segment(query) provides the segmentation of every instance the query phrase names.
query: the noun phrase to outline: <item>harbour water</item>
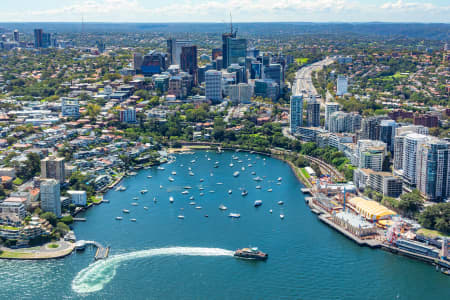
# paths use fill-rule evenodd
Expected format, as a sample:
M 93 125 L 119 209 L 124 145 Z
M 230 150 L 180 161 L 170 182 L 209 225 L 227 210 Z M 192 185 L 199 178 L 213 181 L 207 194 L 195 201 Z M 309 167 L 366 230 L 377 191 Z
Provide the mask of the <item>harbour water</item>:
M 95 249 L 87 249 L 83 252 L 75 253 L 63 259 L 44 261 L 14 261 L 0 260 L 0 299 L 266 299 L 450 299 L 450 279 L 437 272 L 430 265 L 378 250 L 360 247 L 319 221 L 306 205 L 297 180 L 287 164 L 281 161 L 252 154 L 226 152 L 221 154 L 200 151 L 193 154 L 178 154 L 174 163 L 164 165 L 165 170 L 142 170 L 138 175 L 126 178 L 122 183 L 128 190 L 121 192 L 112 190 L 104 196 L 111 202 L 89 210 L 83 215 L 88 221 L 73 225 L 78 239 L 94 240 L 111 247 L 110 258 L 93 262 Z M 234 249 L 255 245 L 270 254 L 266 262 L 254 262 L 232 258 Z M 241 214 L 239 219 L 228 218 L 229 213 Z M 254 207 L 254 200 L 263 200 L 260 207 Z M 218 210 L 220 204 L 226 205 L 227 211 Z M 242 189 L 249 191 L 247 196 L 241 196 Z M 258 176 L 263 179 L 259 183 L 252 179 Z M 141 189 L 148 189 L 148 193 L 140 194 Z M 123 209 L 131 210 L 129 214 L 122 213 Z M 116 216 L 122 216 L 124 220 L 116 220 Z M 168 202 L 171 195 L 174 199 L 173 203 Z M 220 167 L 213 168 L 217 160 Z M 277 201 L 283 201 L 284 205 L 278 205 Z M 169 176 L 173 177 L 173 183 L 168 180 Z M 241 173 L 237 176 L 232 175 L 237 171 Z

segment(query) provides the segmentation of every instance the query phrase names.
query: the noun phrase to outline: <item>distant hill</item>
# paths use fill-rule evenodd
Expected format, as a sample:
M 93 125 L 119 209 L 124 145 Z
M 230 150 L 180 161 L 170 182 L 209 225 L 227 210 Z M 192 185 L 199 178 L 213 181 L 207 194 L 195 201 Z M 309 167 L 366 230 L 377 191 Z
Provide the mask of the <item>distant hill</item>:
M 239 29 L 240 33 L 263 35 L 304 34 L 350 34 L 379 37 L 392 37 L 446 40 L 450 39 L 450 24 L 431 23 L 427 24 L 421 23 L 380 23 L 374 22 L 372 23 L 237 23 L 233 25 Z M 166 33 L 178 33 L 182 32 L 205 33 L 220 33 L 229 30 L 228 24 L 220 23 L 85 23 L 83 27 L 85 32 L 123 32 L 150 31 Z M 49 32 L 80 32 L 82 29 L 81 23 L 0 23 L 0 27 L 7 30 L 18 29 L 21 31 L 31 33 L 34 28 L 42 28 Z

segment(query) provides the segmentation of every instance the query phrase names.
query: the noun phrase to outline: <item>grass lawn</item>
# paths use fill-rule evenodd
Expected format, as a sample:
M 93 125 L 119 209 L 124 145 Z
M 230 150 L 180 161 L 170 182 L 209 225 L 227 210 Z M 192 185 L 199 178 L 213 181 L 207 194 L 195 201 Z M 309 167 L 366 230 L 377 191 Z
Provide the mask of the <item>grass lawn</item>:
M 408 75 L 404 74 L 402 74 L 399 72 L 395 73 L 392 77 L 397 78 L 408 78 Z
M 301 171 L 304 177 L 308 179 L 310 178 L 310 177 L 309 173 L 304 169 L 306 168 L 301 168 Z
M 306 64 L 307 63 L 309 59 L 307 58 L 296 58 L 295 61 L 300 65 Z
M 0 254 L 0 258 L 25 258 L 30 256 L 30 254 L 29 253 L 17 252 L 2 251 Z
M 47 246 L 50 248 L 55 249 L 59 247 L 59 245 L 57 244 L 51 244 Z
M 19 230 L 19 228 L 11 226 L 1 225 L 0 228 L 6 230 Z
M 102 198 L 98 197 L 92 197 L 92 202 L 95 203 L 100 203 L 102 200 Z
M 422 228 L 417 231 L 418 234 L 421 234 L 428 237 L 432 237 L 443 236 L 450 237 L 450 236 L 441 232 L 436 230 L 433 230 Z

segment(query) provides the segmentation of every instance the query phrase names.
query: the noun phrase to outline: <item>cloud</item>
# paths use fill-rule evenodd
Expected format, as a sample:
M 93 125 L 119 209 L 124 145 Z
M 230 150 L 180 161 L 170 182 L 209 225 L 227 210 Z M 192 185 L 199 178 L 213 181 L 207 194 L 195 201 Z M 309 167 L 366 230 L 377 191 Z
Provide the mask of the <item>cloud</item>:
M 404 12 L 413 10 L 420 11 L 436 11 L 449 10 L 450 6 L 437 6 L 431 3 L 427 2 L 413 2 L 407 1 L 399 0 L 395 2 L 388 2 L 381 5 L 381 9 L 390 10 L 396 10 Z

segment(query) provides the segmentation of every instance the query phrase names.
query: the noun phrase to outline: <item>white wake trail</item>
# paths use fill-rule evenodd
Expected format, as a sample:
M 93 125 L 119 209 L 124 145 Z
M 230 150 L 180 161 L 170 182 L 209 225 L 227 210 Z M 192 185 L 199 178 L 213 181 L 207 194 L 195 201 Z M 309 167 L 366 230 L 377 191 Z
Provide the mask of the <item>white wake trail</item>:
M 166 248 L 151 249 L 132 252 L 123 254 L 115 255 L 109 258 L 103 260 L 99 260 L 91 264 L 77 274 L 72 282 L 72 289 L 78 293 L 90 293 L 102 290 L 115 276 L 117 267 L 123 262 L 136 259 L 157 256 L 222 256 L 231 256 L 235 253 L 233 251 L 217 248 L 185 247 L 170 247 Z

